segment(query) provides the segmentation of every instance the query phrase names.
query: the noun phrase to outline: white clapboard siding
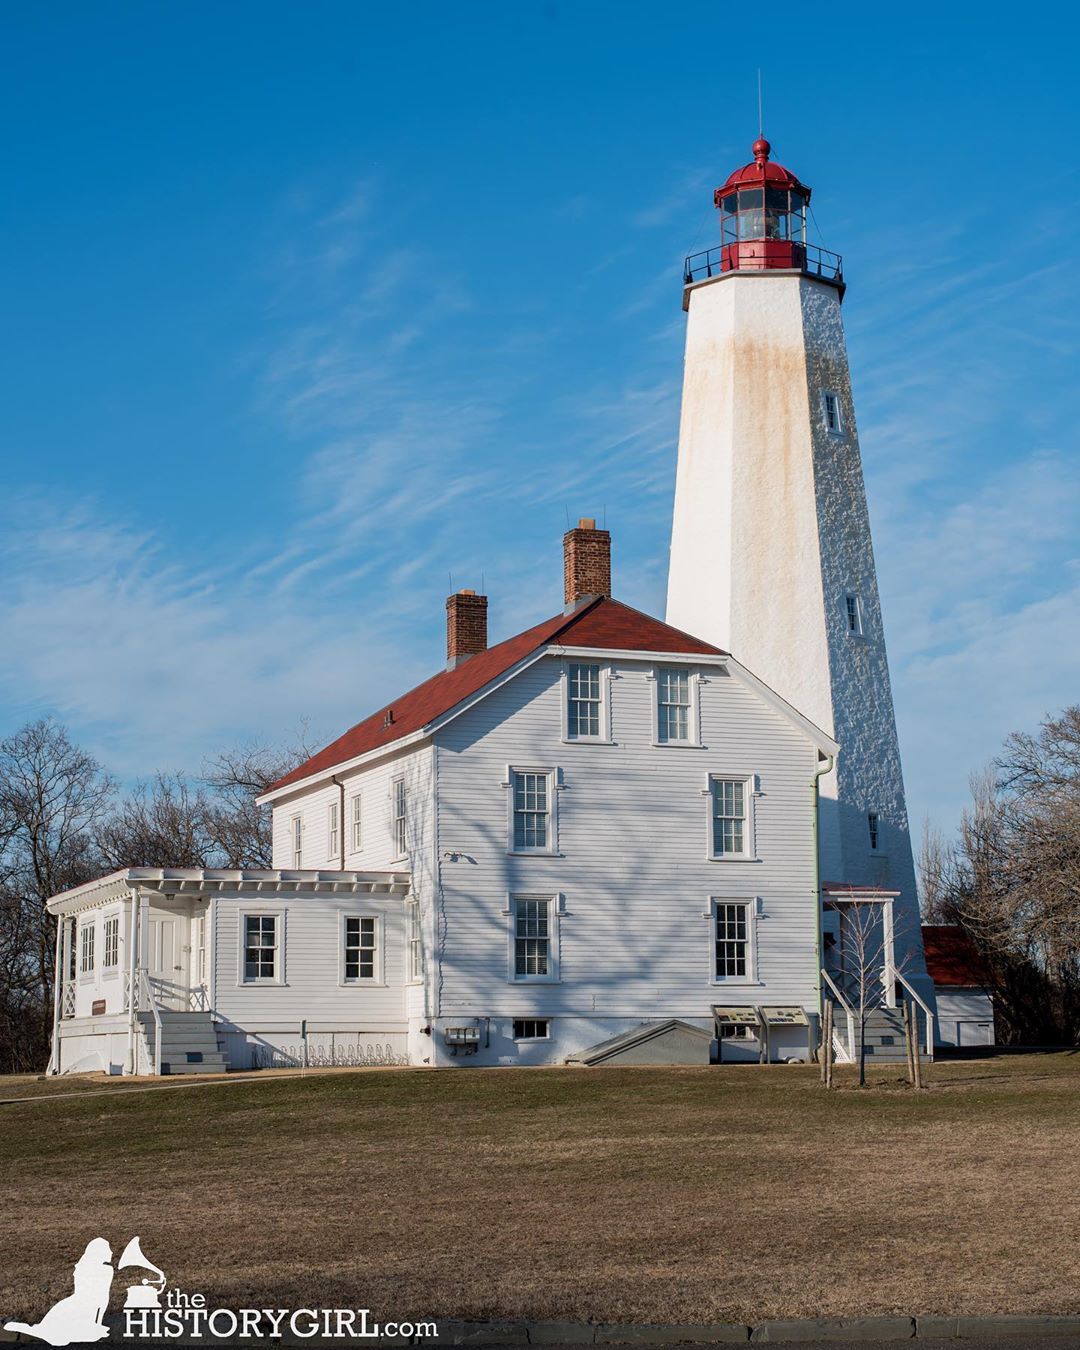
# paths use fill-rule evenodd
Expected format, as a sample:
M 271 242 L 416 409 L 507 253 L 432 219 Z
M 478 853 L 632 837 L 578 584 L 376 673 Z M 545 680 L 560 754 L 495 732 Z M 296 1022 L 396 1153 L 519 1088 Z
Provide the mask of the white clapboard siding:
M 340 819 L 342 792 L 344 788 L 344 820 L 338 824 L 344 831 L 346 870 L 405 870 L 413 857 L 430 848 L 432 751 L 429 743 L 406 752 L 388 756 L 364 768 L 338 775 L 341 784 L 325 783 L 296 792 L 273 804 L 273 856 L 275 868 L 293 867 L 292 820 L 299 815 L 303 823 L 303 867 L 308 868 L 339 868 L 341 864 L 340 845 L 331 857 L 329 842 L 329 807 L 336 802 Z M 407 798 L 407 848 L 404 858 L 395 847 L 392 816 L 394 779 L 405 778 Z M 361 798 L 362 828 L 361 849 L 353 849 L 351 803 L 356 794 Z
M 653 665 L 624 658 L 615 661 L 610 687 L 612 744 L 576 744 L 563 741 L 562 660 L 550 656 L 532 666 L 437 733 L 436 741 L 439 855 L 438 928 L 443 933 L 438 1015 L 706 1015 L 714 1002 L 816 1004 L 817 930 L 811 784 L 818 753 L 804 733 L 736 678 L 705 669 L 700 687 L 702 749 L 653 745 Z M 565 912 L 559 921 L 560 982 L 552 985 L 509 981 L 509 894 L 562 895 Z M 508 856 L 507 765 L 557 769 L 562 785 L 557 794 L 558 856 Z M 755 820 L 758 861 L 711 861 L 707 858 L 710 803 L 705 792 L 708 774 L 756 775 Z M 761 901 L 756 927 L 758 984 L 711 982 L 710 897 Z
M 401 1025 L 404 1017 L 403 986 L 403 902 L 399 896 L 364 895 L 303 897 L 218 897 L 213 904 L 214 979 L 213 1006 L 220 1016 L 245 1029 L 307 1020 L 344 1029 L 361 1025 Z M 242 918 L 243 914 L 278 914 L 279 970 L 281 983 L 244 983 L 242 967 Z M 343 918 L 347 915 L 374 915 L 379 919 L 381 931 L 381 979 L 345 984 L 343 976 Z

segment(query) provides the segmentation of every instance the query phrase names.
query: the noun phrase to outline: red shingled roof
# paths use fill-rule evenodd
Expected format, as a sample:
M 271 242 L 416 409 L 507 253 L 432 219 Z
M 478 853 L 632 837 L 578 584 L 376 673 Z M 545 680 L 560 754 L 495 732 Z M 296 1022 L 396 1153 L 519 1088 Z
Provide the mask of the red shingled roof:
M 988 976 L 977 949 L 958 925 L 923 925 L 922 930 L 927 969 L 936 985 L 960 987 L 984 987 L 988 981 Z
M 273 784 L 267 791 L 274 791 L 332 768 L 425 727 L 544 646 L 552 644 L 623 651 L 649 651 L 685 654 L 726 655 L 723 651 L 611 598 L 598 598 L 569 616 L 562 613 L 468 659 L 453 669 L 445 669 L 364 720 Z M 392 712 L 392 722 L 386 723 L 387 711 Z

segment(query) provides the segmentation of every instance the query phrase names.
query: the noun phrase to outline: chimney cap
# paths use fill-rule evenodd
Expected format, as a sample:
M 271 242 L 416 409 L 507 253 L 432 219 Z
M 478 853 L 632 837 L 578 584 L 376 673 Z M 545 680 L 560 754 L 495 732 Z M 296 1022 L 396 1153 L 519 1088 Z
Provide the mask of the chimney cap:
M 463 595 L 475 595 L 476 591 L 471 588 L 463 588 L 456 593 Z
M 578 529 L 593 530 L 596 528 L 596 522 L 595 518 L 580 518 L 578 524 Z

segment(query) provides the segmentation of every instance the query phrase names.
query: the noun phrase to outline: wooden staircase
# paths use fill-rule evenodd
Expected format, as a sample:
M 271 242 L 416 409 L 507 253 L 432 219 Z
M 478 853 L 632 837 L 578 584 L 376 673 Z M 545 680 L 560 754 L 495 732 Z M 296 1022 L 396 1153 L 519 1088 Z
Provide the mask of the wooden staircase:
M 221 1074 L 227 1072 L 228 1067 L 218 1041 L 215 1022 L 209 1012 L 177 1012 L 160 1010 L 161 1036 L 161 1074 Z M 151 1013 L 139 1013 L 139 1020 L 143 1034 L 145 1062 L 151 1072 L 154 1061 L 156 1030 L 154 1018 Z

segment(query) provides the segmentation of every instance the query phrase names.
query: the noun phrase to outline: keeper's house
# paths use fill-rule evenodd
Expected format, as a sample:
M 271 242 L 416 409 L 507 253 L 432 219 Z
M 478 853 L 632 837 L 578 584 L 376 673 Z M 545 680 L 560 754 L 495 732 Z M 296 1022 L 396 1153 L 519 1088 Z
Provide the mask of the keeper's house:
M 54 1073 L 96 1068 L 135 1072 L 364 1060 L 436 1065 L 687 1061 L 721 1058 L 807 1058 L 820 1011 L 821 906 L 816 854 L 816 786 L 836 754 L 836 744 L 724 652 L 610 598 L 610 536 L 586 520 L 564 540 L 566 608 L 557 617 L 488 648 L 485 598 L 464 590 L 448 598 L 448 665 L 438 674 L 357 725 L 276 784 L 263 799 L 273 810 L 274 872 L 130 869 L 58 897 L 49 906 L 60 920 Z

